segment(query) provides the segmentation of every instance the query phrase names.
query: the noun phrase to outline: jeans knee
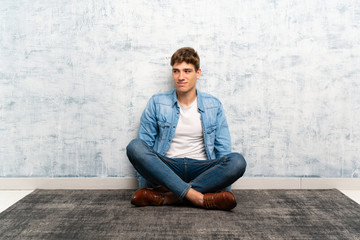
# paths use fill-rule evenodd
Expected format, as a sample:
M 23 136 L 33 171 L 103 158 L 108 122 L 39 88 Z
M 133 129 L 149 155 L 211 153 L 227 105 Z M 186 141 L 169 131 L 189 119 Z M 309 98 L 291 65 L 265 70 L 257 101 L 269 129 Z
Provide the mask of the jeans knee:
M 241 177 L 245 172 L 247 164 L 245 159 L 242 154 L 238 153 L 231 153 L 232 164 L 232 168 L 236 171 L 239 177 Z
M 127 145 L 126 150 L 126 152 L 128 157 L 131 158 L 131 156 L 137 152 L 138 152 L 140 146 L 143 146 L 142 142 L 143 141 L 137 138 L 130 141 L 131 142 Z

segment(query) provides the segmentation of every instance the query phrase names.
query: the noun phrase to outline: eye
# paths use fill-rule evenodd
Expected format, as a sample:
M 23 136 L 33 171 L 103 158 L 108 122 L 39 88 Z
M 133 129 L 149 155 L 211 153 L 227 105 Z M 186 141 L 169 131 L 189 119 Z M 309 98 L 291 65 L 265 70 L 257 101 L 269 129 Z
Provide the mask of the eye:
M 172 71 L 173 73 L 177 73 L 179 71 L 177 69 L 173 69 Z

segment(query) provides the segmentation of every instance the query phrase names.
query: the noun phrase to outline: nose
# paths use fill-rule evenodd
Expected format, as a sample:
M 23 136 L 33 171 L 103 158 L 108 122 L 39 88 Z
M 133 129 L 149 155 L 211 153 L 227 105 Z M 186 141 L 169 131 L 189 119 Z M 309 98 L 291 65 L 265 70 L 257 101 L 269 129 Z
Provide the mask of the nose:
M 179 80 L 184 80 L 185 73 L 181 71 L 180 70 L 179 76 Z

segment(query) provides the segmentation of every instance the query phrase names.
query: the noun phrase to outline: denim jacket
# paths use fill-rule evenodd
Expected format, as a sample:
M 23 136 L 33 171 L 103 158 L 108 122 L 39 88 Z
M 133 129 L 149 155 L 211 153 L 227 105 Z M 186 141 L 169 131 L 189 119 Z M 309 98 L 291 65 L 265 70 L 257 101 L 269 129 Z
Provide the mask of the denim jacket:
M 144 141 L 155 151 L 160 154 L 165 155 L 169 147 L 174 136 L 180 113 L 180 109 L 177 100 L 176 89 L 153 95 L 150 99 L 141 117 L 138 138 Z M 221 102 L 216 98 L 208 94 L 197 91 L 198 111 L 200 112 L 206 153 L 209 160 L 219 158 L 227 154 L 231 153 L 231 141 L 228 126 Z

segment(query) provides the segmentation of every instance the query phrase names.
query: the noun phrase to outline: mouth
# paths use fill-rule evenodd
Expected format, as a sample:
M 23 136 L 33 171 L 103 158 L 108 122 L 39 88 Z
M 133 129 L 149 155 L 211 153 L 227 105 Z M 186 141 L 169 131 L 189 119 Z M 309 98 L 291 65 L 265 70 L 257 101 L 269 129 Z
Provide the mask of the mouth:
M 177 85 L 182 86 L 186 85 L 188 83 L 184 82 L 177 82 Z

